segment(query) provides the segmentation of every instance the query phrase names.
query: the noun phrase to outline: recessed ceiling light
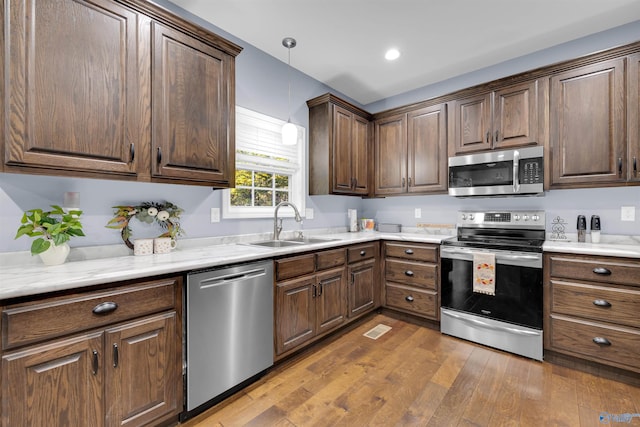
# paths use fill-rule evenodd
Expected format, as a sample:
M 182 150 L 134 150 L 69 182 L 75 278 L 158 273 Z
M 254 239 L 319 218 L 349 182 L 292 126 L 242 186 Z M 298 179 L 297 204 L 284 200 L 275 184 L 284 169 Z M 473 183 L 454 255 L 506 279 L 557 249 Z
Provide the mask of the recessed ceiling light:
M 397 49 L 393 48 L 391 49 L 389 49 L 385 54 L 385 59 L 389 60 L 390 61 L 396 60 L 400 56 L 400 52 Z

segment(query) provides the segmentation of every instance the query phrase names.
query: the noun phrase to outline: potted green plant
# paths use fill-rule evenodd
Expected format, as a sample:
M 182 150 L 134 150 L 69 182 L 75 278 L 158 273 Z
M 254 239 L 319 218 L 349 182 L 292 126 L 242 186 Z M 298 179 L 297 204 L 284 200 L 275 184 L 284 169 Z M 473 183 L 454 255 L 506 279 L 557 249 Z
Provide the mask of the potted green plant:
M 16 239 L 24 235 L 31 237 L 38 237 L 32 242 L 31 249 L 32 256 L 38 254 L 46 265 L 54 265 L 64 263 L 70 250 L 68 243 L 71 237 L 80 236 L 85 236 L 82 230 L 82 225 L 79 219 L 83 211 L 78 210 L 73 210 L 65 211 L 59 206 L 55 205 L 51 205 L 52 210 L 44 211 L 41 209 L 32 209 L 25 212 L 21 220 L 21 224 L 18 229 L 15 238 Z

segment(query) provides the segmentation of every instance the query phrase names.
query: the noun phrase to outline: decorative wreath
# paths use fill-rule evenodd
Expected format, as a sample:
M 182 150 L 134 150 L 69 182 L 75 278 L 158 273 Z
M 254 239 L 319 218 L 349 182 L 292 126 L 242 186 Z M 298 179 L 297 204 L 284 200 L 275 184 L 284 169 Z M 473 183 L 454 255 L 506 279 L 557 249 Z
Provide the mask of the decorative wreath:
M 111 219 L 106 226 L 107 228 L 120 229 L 122 238 L 127 247 L 134 250 L 134 245 L 130 240 L 132 232 L 128 222 L 134 217 L 144 223 L 151 224 L 155 221 L 162 228 L 167 231 L 157 237 L 170 237 L 174 239 L 178 236 L 183 235 L 184 231 L 180 226 L 179 219 L 183 210 L 177 206 L 169 202 L 165 201 L 164 203 L 152 202 L 145 202 L 137 206 L 114 206 L 115 211 L 114 218 Z

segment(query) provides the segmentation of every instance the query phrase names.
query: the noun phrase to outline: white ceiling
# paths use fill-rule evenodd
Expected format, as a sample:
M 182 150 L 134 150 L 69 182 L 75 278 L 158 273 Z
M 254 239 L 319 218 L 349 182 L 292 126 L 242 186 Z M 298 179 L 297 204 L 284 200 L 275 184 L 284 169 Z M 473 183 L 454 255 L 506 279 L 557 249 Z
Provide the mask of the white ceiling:
M 288 50 L 281 43 L 285 36 L 294 37 L 299 44 L 291 51 L 291 66 L 352 98 L 363 105 L 562 43 L 640 19 L 640 0 L 269 0 L 172 0 L 170 1 L 286 63 Z M 390 46 L 401 50 L 401 57 L 394 62 L 385 61 L 383 55 Z

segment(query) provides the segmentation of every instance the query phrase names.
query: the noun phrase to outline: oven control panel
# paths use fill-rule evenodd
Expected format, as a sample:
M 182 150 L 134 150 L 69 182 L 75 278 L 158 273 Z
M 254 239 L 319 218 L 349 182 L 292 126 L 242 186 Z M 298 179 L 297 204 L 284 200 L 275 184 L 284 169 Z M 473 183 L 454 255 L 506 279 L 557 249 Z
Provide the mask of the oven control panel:
M 458 212 L 457 225 L 460 227 L 474 227 L 507 228 L 545 228 L 545 212 L 535 210 L 529 211 L 517 210 L 511 211 L 462 211 Z

